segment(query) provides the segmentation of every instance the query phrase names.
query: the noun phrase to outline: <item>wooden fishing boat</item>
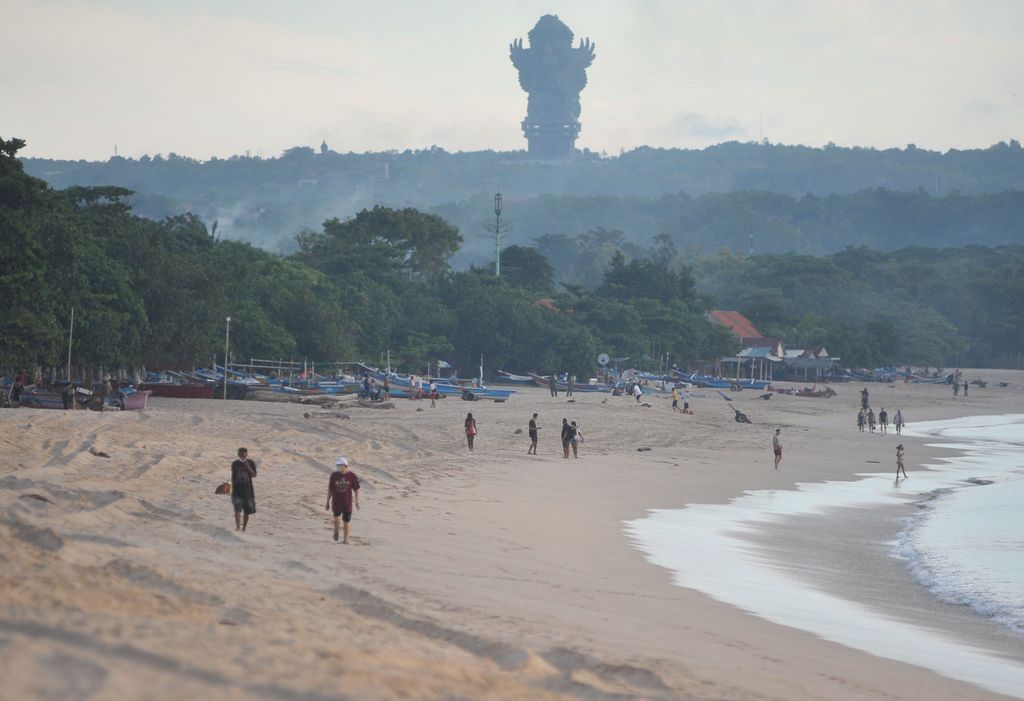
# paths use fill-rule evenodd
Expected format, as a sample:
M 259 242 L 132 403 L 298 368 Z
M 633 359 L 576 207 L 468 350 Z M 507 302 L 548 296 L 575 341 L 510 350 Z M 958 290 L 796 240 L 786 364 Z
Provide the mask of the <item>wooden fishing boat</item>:
M 148 398 L 153 393 L 149 390 L 137 390 L 133 391 L 121 391 L 109 396 L 108 401 L 112 399 L 124 410 L 135 411 L 141 411 L 146 409 Z
M 27 408 L 52 409 L 63 409 L 63 388 L 54 388 L 33 386 L 24 389 L 21 396 L 20 407 Z M 81 407 L 92 398 L 92 393 L 88 390 L 76 387 L 75 400 L 77 406 Z
M 810 388 L 806 387 L 796 391 L 793 395 L 800 397 L 825 398 L 836 396 L 836 392 L 829 387 L 820 390 L 815 387 Z
M 149 391 L 152 396 L 180 398 L 201 398 L 208 399 L 214 397 L 215 385 L 211 383 L 180 383 L 158 382 L 146 382 L 138 386 L 141 391 Z

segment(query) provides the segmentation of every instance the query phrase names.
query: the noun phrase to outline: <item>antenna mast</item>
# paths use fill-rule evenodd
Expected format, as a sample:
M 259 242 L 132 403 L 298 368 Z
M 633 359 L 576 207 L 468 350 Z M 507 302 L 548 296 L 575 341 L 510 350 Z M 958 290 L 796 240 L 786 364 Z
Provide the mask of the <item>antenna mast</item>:
M 496 220 L 494 233 L 495 243 L 495 277 L 500 277 L 501 238 L 500 218 L 502 210 L 502 194 L 499 192 L 494 195 L 494 209 Z

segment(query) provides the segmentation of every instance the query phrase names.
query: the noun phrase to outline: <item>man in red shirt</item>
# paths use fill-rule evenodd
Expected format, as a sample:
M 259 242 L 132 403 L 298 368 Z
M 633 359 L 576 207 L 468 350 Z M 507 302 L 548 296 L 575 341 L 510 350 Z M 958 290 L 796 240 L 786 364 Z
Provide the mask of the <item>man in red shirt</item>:
M 332 511 L 334 528 L 333 539 L 337 543 L 339 535 L 339 520 L 344 523 L 342 544 L 348 544 L 351 518 L 354 504 L 356 510 L 360 509 L 359 504 L 358 492 L 360 485 L 358 478 L 349 468 L 349 463 L 347 457 L 339 457 L 336 461 L 336 471 L 330 476 L 327 502 L 325 508 Z

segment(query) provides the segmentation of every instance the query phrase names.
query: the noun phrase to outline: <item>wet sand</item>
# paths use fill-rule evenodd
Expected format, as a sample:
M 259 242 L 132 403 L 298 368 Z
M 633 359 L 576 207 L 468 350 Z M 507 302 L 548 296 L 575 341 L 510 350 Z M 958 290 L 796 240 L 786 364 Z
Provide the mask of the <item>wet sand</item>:
M 539 389 L 522 391 L 507 403 L 397 400 L 395 410 L 351 409 L 351 420 L 305 419 L 303 405 L 157 399 L 146 412 L 107 413 L 18 410 L 0 411 L 0 698 L 543 699 L 547 698 L 850 699 L 972 699 L 1001 697 L 909 665 L 882 659 L 770 623 L 671 583 L 669 573 L 648 563 L 623 534 L 623 521 L 642 517 L 648 509 L 724 502 L 748 489 L 788 488 L 797 482 L 843 478 L 889 466 L 897 441 L 907 445 L 908 470 L 930 458 L 920 439 L 859 434 L 854 423 L 860 386 L 840 385 L 831 400 L 777 396 L 766 402 L 746 390 L 728 404 L 712 390 L 692 401 L 696 416 L 673 415 L 668 395 L 648 395 L 650 409 L 628 399 L 578 393 L 573 404 Z M 902 408 L 909 421 L 1020 411 L 1024 373 L 969 371 L 993 382 L 956 401 L 948 386 L 870 385 L 874 407 Z M 325 504 L 327 477 L 338 454 L 348 455 L 364 486 L 350 546 L 333 544 Z M 246 534 L 235 533 L 228 497 L 213 495 L 240 444 L 259 464 L 256 513 Z M 563 415 L 580 423 L 586 438 L 579 460 L 562 460 L 557 431 Z M 540 456 L 527 456 L 526 423 L 533 411 L 541 413 Z M 472 409 L 480 430 L 474 455 L 466 451 L 461 419 Z M 781 471 L 773 471 L 769 438 L 782 427 L 785 455 Z M 735 424 L 731 405 L 739 405 L 755 424 Z

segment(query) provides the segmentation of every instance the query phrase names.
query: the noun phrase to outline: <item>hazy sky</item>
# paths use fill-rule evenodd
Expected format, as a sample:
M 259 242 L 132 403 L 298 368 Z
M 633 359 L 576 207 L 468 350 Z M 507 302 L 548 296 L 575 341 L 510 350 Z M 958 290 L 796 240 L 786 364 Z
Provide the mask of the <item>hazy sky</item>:
M 582 97 L 580 146 L 612 154 L 640 145 L 698 147 L 726 140 L 756 140 L 760 133 L 773 142 L 901 147 L 909 143 L 933 149 L 980 147 L 1024 135 L 1024 0 L 804 0 L 732 2 L 727 0 L 494 2 L 462 0 L 398 1 L 301 0 L 270 2 L 255 0 L 0 0 L 0 136 L 27 139 L 24 155 L 105 160 L 115 148 L 125 156 L 174 152 L 202 159 L 252 151 L 274 156 L 290 146 L 328 144 L 339 152 L 440 146 L 450 150 L 525 148 L 520 126 L 527 104 L 508 56 L 509 41 L 527 34 L 542 13 L 557 13 L 577 35 L 596 41 L 597 55 Z

